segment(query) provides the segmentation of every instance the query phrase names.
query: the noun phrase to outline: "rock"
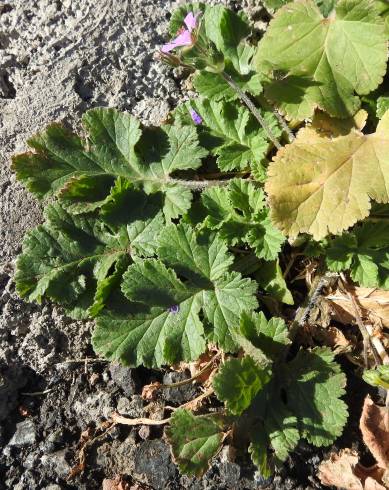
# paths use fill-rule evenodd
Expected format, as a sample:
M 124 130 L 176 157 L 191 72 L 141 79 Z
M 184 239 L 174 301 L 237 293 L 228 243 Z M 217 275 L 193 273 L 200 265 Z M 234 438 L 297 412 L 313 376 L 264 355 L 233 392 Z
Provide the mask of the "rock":
M 134 427 L 124 441 L 113 440 L 113 442 L 105 443 L 97 449 L 95 462 L 96 466 L 104 468 L 109 468 L 109 472 L 114 475 L 123 474 L 131 474 L 133 470 L 134 462 L 133 454 L 136 447 L 136 430 Z
M 123 393 L 126 397 L 129 397 L 136 393 L 137 387 L 137 382 L 134 370 L 130 368 L 116 364 L 111 364 L 109 369 L 113 382 L 122 389 Z
M 171 460 L 170 449 L 165 443 L 160 440 L 154 440 L 141 443 L 136 449 L 133 456 L 134 459 L 135 473 L 139 474 L 139 480 L 143 479 L 144 482 L 154 488 L 162 489 L 167 487 L 168 482 L 175 476 L 177 471 L 175 466 Z
M 140 395 L 134 395 L 131 400 L 123 397 L 119 398 L 117 405 L 117 411 L 123 415 L 127 415 L 128 417 L 135 418 L 143 416 L 143 401 Z
M 240 468 L 237 464 L 229 462 L 222 462 L 219 467 L 220 477 L 226 488 L 230 488 L 235 489 L 239 480 L 240 476 Z
M 139 437 L 143 440 L 149 439 L 151 432 L 151 427 L 146 425 L 142 425 L 144 426 L 141 426 L 138 432 Z
M 0 373 L 0 421 L 5 420 L 10 412 L 15 409 L 18 389 L 24 387 L 26 383 L 26 377 L 22 368 L 17 365 L 6 367 L 2 373 Z M 0 304 L 0 312 L 1 310 L 1 302 Z M 0 362 L 0 369 L 2 366 Z
M 197 391 L 195 385 L 190 383 L 179 387 L 173 388 L 163 389 L 162 395 L 164 400 L 172 404 L 180 405 L 192 399 L 196 396 Z M 170 372 L 165 374 L 163 378 L 163 384 L 170 384 L 185 380 L 189 378 L 189 374 L 182 372 Z
M 99 390 L 98 392 L 90 395 L 83 399 L 79 399 L 74 402 L 71 407 L 85 426 L 100 420 L 103 418 L 108 419 L 115 409 L 112 398 L 110 394 Z
M 19 447 L 31 445 L 35 443 L 37 439 L 36 429 L 33 421 L 29 419 L 26 420 L 17 424 L 16 425 L 16 431 L 9 442 L 7 446 L 14 447 Z
M 38 461 L 39 457 L 37 453 L 35 452 L 28 454 L 26 458 L 25 458 L 23 462 L 23 466 L 27 469 L 31 470 L 32 469 L 35 467 Z
M 43 467 L 45 467 L 46 471 L 56 474 L 59 478 L 66 479 L 69 474 L 71 470 L 71 466 L 68 461 L 68 451 L 65 449 L 58 451 L 51 454 L 46 454 L 41 457 L 41 463 Z

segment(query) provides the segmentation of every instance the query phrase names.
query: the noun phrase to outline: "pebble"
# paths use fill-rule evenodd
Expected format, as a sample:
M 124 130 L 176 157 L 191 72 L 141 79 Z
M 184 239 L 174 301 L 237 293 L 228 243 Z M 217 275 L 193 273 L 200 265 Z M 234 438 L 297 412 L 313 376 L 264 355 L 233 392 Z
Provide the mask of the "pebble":
M 35 443 L 37 439 L 35 424 L 32 420 L 26 420 L 17 424 L 16 425 L 16 431 L 12 437 L 8 444 L 9 447 L 19 447 L 31 445 Z
M 136 378 L 134 370 L 130 368 L 116 364 L 111 364 L 109 369 L 111 376 L 113 382 L 122 389 L 124 395 L 128 397 L 133 395 L 136 391 Z

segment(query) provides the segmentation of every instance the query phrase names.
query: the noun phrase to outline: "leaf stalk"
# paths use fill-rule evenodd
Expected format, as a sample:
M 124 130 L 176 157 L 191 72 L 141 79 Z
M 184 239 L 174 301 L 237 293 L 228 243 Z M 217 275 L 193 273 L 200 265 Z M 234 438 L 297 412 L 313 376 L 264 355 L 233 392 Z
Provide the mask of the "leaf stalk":
M 248 108 L 252 113 L 264 130 L 266 134 L 269 139 L 279 151 L 282 147 L 282 146 L 258 110 L 250 99 L 245 93 L 233 79 L 233 78 L 224 71 L 222 71 L 221 75 L 228 84 L 237 94 L 239 98 Z

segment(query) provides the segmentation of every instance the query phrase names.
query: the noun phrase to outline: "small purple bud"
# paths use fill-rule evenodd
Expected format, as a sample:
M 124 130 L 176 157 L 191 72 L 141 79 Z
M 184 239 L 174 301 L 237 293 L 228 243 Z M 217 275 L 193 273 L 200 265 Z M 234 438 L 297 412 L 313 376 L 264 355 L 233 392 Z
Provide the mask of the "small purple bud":
M 203 120 L 199 114 L 193 109 L 191 109 L 190 112 L 191 117 L 193 121 L 196 125 L 202 124 Z
M 178 313 L 180 309 L 179 305 L 174 305 L 170 307 L 169 306 L 168 311 L 170 313 L 176 314 Z

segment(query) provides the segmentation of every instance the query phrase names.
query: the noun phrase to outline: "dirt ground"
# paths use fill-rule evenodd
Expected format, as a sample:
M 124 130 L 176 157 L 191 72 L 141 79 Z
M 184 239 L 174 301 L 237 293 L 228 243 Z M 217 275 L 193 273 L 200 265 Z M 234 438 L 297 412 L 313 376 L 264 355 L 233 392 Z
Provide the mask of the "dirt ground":
M 167 0 L 0 0 L 0 374 L 0 488 L 19 490 L 100 489 L 104 479 L 123 473 L 133 489 L 243 489 L 260 488 L 263 483 L 251 465 L 243 459 L 233 462 L 228 450 L 223 451 L 207 474 L 200 481 L 181 477 L 171 459 L 169 449 L 163 440 L 161 428 L 138 427 L 134 428 L 117 427 L 88 446 L 85 471 L 69 479 L 70 470 L 78 464 L 80 436 L 91 437 L 99 433 L 100 424 L 115 410 L 130 417 L 164 417 L 164 405 L 178 405 L 196 395 L 192 387 L 165 392 L 163 398 L 149 405 L 140 398 L 142 384 L 155 380 L 176 381 L 176 374 L 123 368 L 98 361 L 82 361 L 94 355 L 90 345 L 91 323 L 71 321 L 57 308 L 49 303 L 41 306 L 27 304 L 16 296 L 13 280 L 14 260 L 19 251 L 24 233 L 42 220 L 42 206 L 18 184 L 10 169 L 10 155 L 26 150 L 27 138 L 51 121 L 61 121 L 77 130 L 80 116 L 86 109 L 97 106 L 110 106 L 130 111 L 147 123 L 158 124 L 183 95 L 179 80 L 175 79 L 168 68 L 153 60 L 153 54 L 166 38 L 168 20 L 172 9 L 178 3 Z M 295 489 L 321 488 L 314 476 L 320 457 L 302 444 L 295 456 L 273 482 L 272 488 Z M 243 5 L 254 17 L 262 8 L 254 1 L 223 2 L 232 6 Z

